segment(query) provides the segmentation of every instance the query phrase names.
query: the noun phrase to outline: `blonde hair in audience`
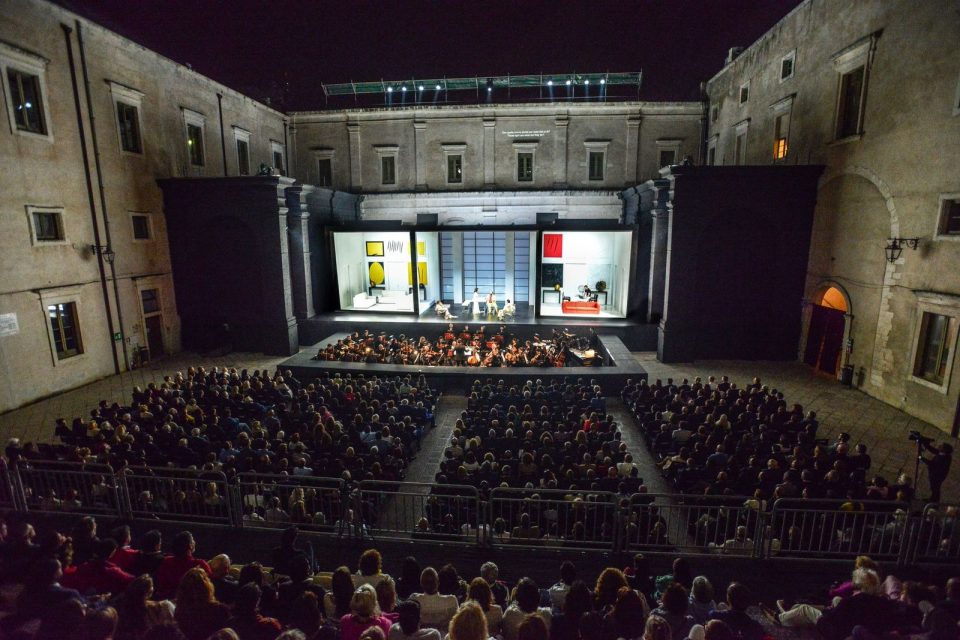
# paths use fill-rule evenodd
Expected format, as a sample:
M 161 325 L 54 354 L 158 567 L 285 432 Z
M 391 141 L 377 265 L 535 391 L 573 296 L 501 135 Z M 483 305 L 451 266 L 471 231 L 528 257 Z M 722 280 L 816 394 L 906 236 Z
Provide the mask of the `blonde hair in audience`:
M 478 604 L 473 601 L 467 601 L 458 611 L 451 620 L 448 628 L 449 640 L 487 640 L 488 636 L 486 617 Z

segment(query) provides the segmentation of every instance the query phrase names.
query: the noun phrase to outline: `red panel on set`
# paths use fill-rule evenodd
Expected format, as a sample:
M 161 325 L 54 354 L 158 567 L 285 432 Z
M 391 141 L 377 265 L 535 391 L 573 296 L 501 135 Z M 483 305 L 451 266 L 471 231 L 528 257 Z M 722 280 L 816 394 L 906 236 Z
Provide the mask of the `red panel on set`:
M 543 238 L 544 244 L 544 249 L 543 256 L 550 258 L 558 258 L 562 257 L 562 244 L 563 236 L 560 234 L 544 234 Z

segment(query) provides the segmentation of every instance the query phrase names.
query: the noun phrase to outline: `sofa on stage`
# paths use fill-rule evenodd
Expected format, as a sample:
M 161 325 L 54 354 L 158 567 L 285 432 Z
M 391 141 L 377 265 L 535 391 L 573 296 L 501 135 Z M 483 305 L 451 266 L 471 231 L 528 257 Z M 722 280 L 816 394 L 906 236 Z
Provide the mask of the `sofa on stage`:
M 562 311 L 566 314 L 600 314 L 600 304 L 596 301 L 564 301 L 562 304 Z

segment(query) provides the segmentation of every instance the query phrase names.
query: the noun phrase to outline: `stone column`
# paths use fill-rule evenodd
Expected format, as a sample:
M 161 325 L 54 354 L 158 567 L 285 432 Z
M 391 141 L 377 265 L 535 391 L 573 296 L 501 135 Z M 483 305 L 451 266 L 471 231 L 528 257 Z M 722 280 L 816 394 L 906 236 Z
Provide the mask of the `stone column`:
M 292 179 L 280 177 L 276 185 L 276 212 L 266 212 L 265 227 L 269 231 L 262 239 L 263 247 L 269 247 L 272 240 L 279 249 L 276 259 L 269 259 L 269 250 L 263 252 L 262 293 L 264 297 L 263 307 L 270 315 L 269 326 L 265 327 L 271 349 L 268 353 L 282 353 L 286 346 L 284 355 L 296 353 L 299 348 L 297 319 L 294 313 L 294 307 L 290 266 L 290 247 L 288 232 L 286 189 L 294 183 Z M 270 220 L 274 216 L 275 223 Z
M 493 189 L 496 187 L 495 180 L 495 134 L 496 118 L 491 115 L 484 115 L 482 123 L 484 128 L 483 145 L 484 185 L 484 189 Z
M 647 321 L 652 322 L 658 322 L 662 317 L 664 309 L 666 285 L 666 274 L 669 224 L 672 213 L 672 205 L 669 201 L 669 180 L 658 180 L 653 182 L 656 186 L 655 199 L 650 214 L 652 222 L 651 231 L 651 241 Z
M 636 185 L 638 181 L 637 177 L 637 173 L 639 149 L 639 135 L 642 118 L 638 115 L 632 115 L 627 117 L 626 126 L 625 155 L 624 186 L 628 187 Z
M 360 123 L 357 121 L 348 121 L 346 125 L 349 139 L 350 161 L 350 181 L 351 189 L 355 191 L 362 191 L 362 185 L 361 145 L 360 138 Z
M 567 145 L 569 118 L 566 114 L 558 114 L 555 120 L 556 131 L 554 155 L 555 169 L 555 173 L 554 188 L 567 188 L 568 184 L 568 150 Z
M 309 229 L 310 213 L 307 206 L 307 198 L 315 188 L 299 184 L 286 188 L 287 218 L 287 227 L 289 246 L 291 292 L 295 318 L 302 319 L 311 317 L 315 314 L 311 268 L 311 254 L 309 238 Z
M 415 190 L 420 191 L 425 191 L 429 188 L 426 182 L 425 166 L 427 152 L 426 145 L 426 136 L 425 132 L 427 127 L 426 121 L 415 119 L 413 123 L 415 135 L 415 169 L 416 173 Z

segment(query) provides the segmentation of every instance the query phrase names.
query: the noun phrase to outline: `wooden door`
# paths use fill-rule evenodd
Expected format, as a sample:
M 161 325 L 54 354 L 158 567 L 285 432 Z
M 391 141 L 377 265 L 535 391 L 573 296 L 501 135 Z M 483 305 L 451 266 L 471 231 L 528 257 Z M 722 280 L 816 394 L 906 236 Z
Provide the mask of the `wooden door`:
M 147 343 L 151 360 L 159 357 L 165 354 L 164 348 L 162 328 L 162 315 L 154 315 L 145 318 L 145 324 Z
M 828 374 L 835 375 L 837 371 L 843 347 L 843 338 L 845 326 L 845 315 L 842 311 L 814 304 L 809 327 L 804 359 L 805 363 Z

